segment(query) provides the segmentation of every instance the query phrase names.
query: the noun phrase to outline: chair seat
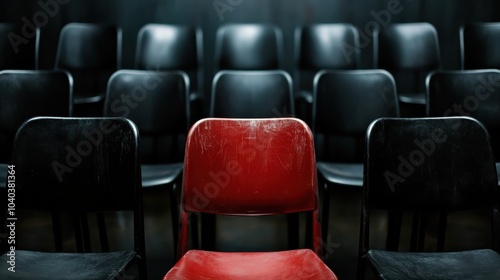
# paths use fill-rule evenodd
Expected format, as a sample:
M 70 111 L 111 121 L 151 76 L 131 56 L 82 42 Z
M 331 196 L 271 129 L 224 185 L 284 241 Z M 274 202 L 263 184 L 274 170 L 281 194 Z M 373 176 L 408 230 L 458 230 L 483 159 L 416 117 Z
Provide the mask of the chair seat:
M 426 93 L 424 92 L 420 92 L 416 93 L 399 93 L 399 98 L 400 102 L 414 104 L 426 105 Z
M 75 279 L 90 280 L 121 279 L 119 276 L 136 257 L 136 253 L 132 251 L 120 251 L 105 253 L 64 253 L 42 252 L 15 250 L 15 274 L 7 269 L 10 267 L 8 253 L 4 254 L 0 257 L 0 279 L 24 279 L 28 280 L 35 279 L 40 279 L 55 280 L 59 279 L 70 280 Z
M 331 183 L 342 185 L 355 186 L 361 187 L 363 184 L 363 164 L 351 163 L 334 163 L 318 162 L 317 167 L 319 174 L 326 180 Z
M 228 279 L 237 279 L 241 280 L 248 279 L 264 279 L 268 280 L 277 279 L 307 279 L 311 280 L 330 279 L 338 279 L 335 275 L 311 249 L 299 249 L 295 250 L 272 252 L 216 252 L 196 250 L 191 250 L 187 252 L 165 276 L 163 280 L 172 279 L 215 279 L 219 280 Z
M 149 187 L 169 184 L 178 178 L 181 173 L 183 169 L 183 163 L 174 163 L 170 164 L 141 164 L 142 180 L 142 187 Z
M 457 252 L 434 253 L 436 252 L 424 253 L 394 252 L 377 250 L 370 250 L 367 255 L 381 279 L 395 279 L 399 280 L 406 279 L 431 279 L 435 280 L 446 279 L 466 279 L 483 280 L 500 279 L 500 255 L 494 251 L 489 249 L 483 249 L 481 250 L 476 250 Z

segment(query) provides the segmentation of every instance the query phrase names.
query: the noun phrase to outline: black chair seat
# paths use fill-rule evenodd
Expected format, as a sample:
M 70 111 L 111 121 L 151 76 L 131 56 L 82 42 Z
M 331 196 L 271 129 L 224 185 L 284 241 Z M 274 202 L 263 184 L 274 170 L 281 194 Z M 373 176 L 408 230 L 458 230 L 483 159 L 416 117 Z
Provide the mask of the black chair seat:
M 444 279 L 473 279 L 478 280 L 482 279 L 487 280 L 496 279 L 500 279 L 500 255 L 494 251 L 489 249 L 484 249 L 480 250 L 476 250 L 457 252 L 451 252 L 437 253 L 435 252 L 423 253 L 396 252 L 376 250 L 370 250 L 367 255 L 372 264 L 374 265 L 379 274 L 380 279 L 395 279 L 399 280 L 406 279 L 431 279 L 435 280 Z
M 96 280 L 115 279 L 116 275 L 120 275 L 136 257 L 135 251 L 119 251 L 104 253 L 57 253 L 15 250 L 15 272 L 12 273 L 7 270 L 10 266 L 8 262 L 10 257 L 4 254 L 0 257 L 0 270 L 8 273 L 8 279 L 24 279 L 28 280 L 35 279 L 42 279 L 53 280 L 62 279 L 66 280 L 75 279 Z
M 334 163 L 318 162 L 317 167 L 319 174 L 324 177 L 324 179 L 330 183 L 335 184 L 361 187 L 363 184 L 363 163 Z
M 142 180 L 142 187 L 148 187 L 166 185 L 170 184 L 179 177 L 183 169 L 183 163 L 174 163 L 170 164 L 141 164 Z
M 426 93 L 424 92 L 419 92 L 417 93 L 399 93 L 398 98 L 399 96 L 399 101 L 403 103 L 417 104 L 424 105 L 426 104 Z

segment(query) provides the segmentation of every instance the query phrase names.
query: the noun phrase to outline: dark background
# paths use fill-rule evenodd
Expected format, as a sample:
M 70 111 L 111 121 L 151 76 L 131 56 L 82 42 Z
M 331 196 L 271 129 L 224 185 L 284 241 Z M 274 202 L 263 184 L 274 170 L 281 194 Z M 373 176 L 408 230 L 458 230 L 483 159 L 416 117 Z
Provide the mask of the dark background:
M 386 10 L 389 2 L 393 1 L 400 2 L 401 12 L 397 14 L 392 14 L 387 23 L 426 21 L 434 25 L 438 31 L 443 65 L 444 69 L 456 69 L 460 68 L 459 53 L 459 27 L 466 22 L 477 22 L 500 21 L 500 1 L 488 0 L 441 0 L 437 1 L 427 0 L 382 0 L 376 1 L 356 0 L 192 0 L 60 0 L 61 4 L 55 0 L 2 0 L 0 4 L 0 21 L 11 22 L 20 22 L 24 16 L 33 23 L 33 15 L 43 10 L 39 3 L 53 2 L 58 4 L 60 10 L 53 16 L 49 16 L 47 23 L 41 27 L 40 68 L 53 68 L 59 31 L 68 22 L 91 22 L 113 24 L 120 26 L 123 32 L 122 68 L 133 68 L 137 31 L 146 23 L 163 23 L 189 25 L 201 28 L 203 32 L 203 43 L 205 92 L 207 92 L 213 72 L 212 67 L 215 31 L 222 24 L 237 22 L 255 22 L 272 23 L 282 28 L 284 36 L 284 43 L 285 58 L 284 67 L 289 73 L 293 73 L 293 36 L 295 28 L 307 24 L 315 23 L 344 22 L 352 23 L 366 34 L 365 29 L 374 18 L 373 14 Z M 362 68 L 372 68 L 372 50 L 370 45 L 362 50 Z M 213 5 L 216 3 L 237 3 L 232 9 L 222 13 L 222 21 Z

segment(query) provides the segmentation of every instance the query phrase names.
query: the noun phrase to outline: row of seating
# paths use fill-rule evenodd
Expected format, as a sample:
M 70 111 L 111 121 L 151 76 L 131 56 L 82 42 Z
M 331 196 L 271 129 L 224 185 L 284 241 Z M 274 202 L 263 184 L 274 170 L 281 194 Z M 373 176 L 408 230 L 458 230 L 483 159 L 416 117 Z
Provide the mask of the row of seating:
M 429 71 L 442 68 L 437 30 L 430 23 L 397 23 L 372 33 L 374 48 L 374 68 L 386 69 L 395 77 L 399 92 L 403 116 L 424 116 L 424 95 L 425 77 Z M 55 68 L 69 70 L 75 76 L 75 104 L 103 101 L 106 81 L 110 74 L 121 67 L 121 30 L 117 27 L 78 23 L 70 23 L 61 30 L 55 64 Z M 360 69 L 360 52 L 367 44 L 352 24 L 318 24 L 298 28 L 296 34 L 296 61 L 297 69 L 294 75 L 296 96 L 306 103 L 299 108 L 299 114 L 305 117 L 309 116 L 312 92 L 312 78 L 317 71 L 324 69 Z M 138 32 L 135 62 L 135 69 L 181 70 L 187 73 L 191 81 L 191 98 L 199 102 L 203 95 L 199 92 L 203 87 L 203 76 L 201 72 L 203 61 L 203 47 L 201 30 L 189 27 L 163 24 L 147 24 Z M 283 34 L 277 26 L 262 24 L 230 24 L 221 26 L 216 35 L 214 70 L 260 70 L 283 69 Z M 498 44 L 494 35 L 500 28 L 499 23 L 477 23 L 464 25 L 460 30 L 462 69 L 500 68 L 500 64 L 495 52 Z M 7 58 L 1 69 L 29 69 L 36 65 L 38 39 L 29 41 L 29 45 L 17 46 L 28 53 L 28 57 L 13 53 L 12 41 L 6 40 L 0 53 Z M 7 24 L 1 29 L 5 39 L 17 28 L 14 24 Z M 93 108 L 77 114 L 99 114 L 100 110 Z M 203 115 L 202 105 L 194 105 L 199 116 Z
M 400 117 L 395 82 L 390 73 L 383 70 L 325 70 L 318 72 L 315 79 L 312 128 L 315 138 L 320 182 L 324 187 L 323 224 L 328 224 L 330 190 L 332 186 L 344 186 L 361 187 L 363 175 L 362 162 L 364 154 L 364 133 L 370 122 L 379 117 Z M 172 190 L 179 184 L 184 150 L 184 138 L 190 126 L 189 79 L 184 72 L 156 72 L 136 70 L 120 70 L 113 74 L 109 80 L 103 115 L 110 117 L 125 117 L 134 121 L 139 128 L 142 140 L 141 155 L 143 166 L 143 187 L 168 186 Z M 295 117 L 291 80 L 286 72 L 278 70 L 265 71 L 221 71 L 215 76 L 211 104 L 210 117 L 239 118 Z M 24 120 L 34 116 L 72 116 L 72 91 L 71 74 L 59 71 L 31 71 L 7 70 L 0 72 L 0 85 L 2 105 L 0 127 L 6 139 L 5 147 L 10 147 L 16 130 Z M 496 143 L 500 133 L 499 114 L 500 96 L 498 92 L 499 70 L 458 70 L 432 72 L 428 77 L 427 115 L 433 117 L 463 115 L 475 117 L 484 123 L 492 135 L 496 158 L 500 159 L 500 148 Z M 10 148 L 4 150 L 3 162 L 8 162 Z M 177 208 L 172 207 L 174 225 L 177 221 Z M 171 205 L 177 205 L 173 192 Z M 323 235 L 327 235 L 328 226 L 325 226 Z M 173 239 L 177 241 L 177 231 Z
M 313 135 L 306 123 L 295 118 L 247 119 L 212 118 L 199 121 L 191 129 L 186 142 L 185 169 L 182 188 L 180 236 L 178 261 L 163 279 L 254 279 L 260 277 L 271 279 L 338 279 L 322 261 L 322 242 Z M 478 120 L 467 117 L 441 117 L 437 118 L 380 118 L 371 123 L 366 131 L 366 149 L 358 270 L 358 279 L 364 279 L 366 264 L 370 263 L 380 279 L 497 279 L 500 275 L 499 235 L 500 221 L 498 214 L 500 201 L 494 157 L 488 132 Z M 110 211 L 132 211 L 134 219 L 133 250 L 96 253 L 52 253 L 10 249 L 0 257 L 0 274 L 6 279 L 31 279 L 35 276 L 47 279 L 105 279 L 125 277 L 127 269 L 133 262 L 138 264 L 140 279 L 147 279 L 145 243 L 138 128 L 132 121 L 122 118 L 79 118 L 37 117 L 26 121 L 19 129 L 14 140 L 12 162 L 8 168 L 10 193 L 15 193 L 10 211 L 15 215 L 21 209 L 50 211 L 56 224 L 58 213 L 71 213 L 81 222 L 86 213 Z M 425 213 L 485 208 L 493 211 L 493 248 L 449 253 L 404 253 L 369 249 L 371 209 Z M 309 234 L 311 248 L 272 252 L 219 252 L 190 249 L 188 239 L 191 213 L 201 213 L 252 216 L 307 212 L 310 220 L 306 230 Z M 79 158 L 77 162 L 67 159 L 72 147 Z M 406 169 L 401 166 L 406 158 Z

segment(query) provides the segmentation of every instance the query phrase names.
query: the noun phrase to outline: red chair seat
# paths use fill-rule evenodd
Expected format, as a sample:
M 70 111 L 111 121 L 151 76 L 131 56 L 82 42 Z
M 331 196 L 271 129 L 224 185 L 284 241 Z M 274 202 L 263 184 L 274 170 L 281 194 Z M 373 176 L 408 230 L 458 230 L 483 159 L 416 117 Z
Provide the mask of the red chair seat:
M 204 280 L 215 279 L 219 280 L 226 279 L 293 279 L 306 279 L 310 280 L 331 279 L 338 279 L 335 275 L 313 251 L 309 249 L 292 250 L 275 252 L 218 252 L 195 250 L 188 251 L 166 275 L 163 279 L 206 279 Z

